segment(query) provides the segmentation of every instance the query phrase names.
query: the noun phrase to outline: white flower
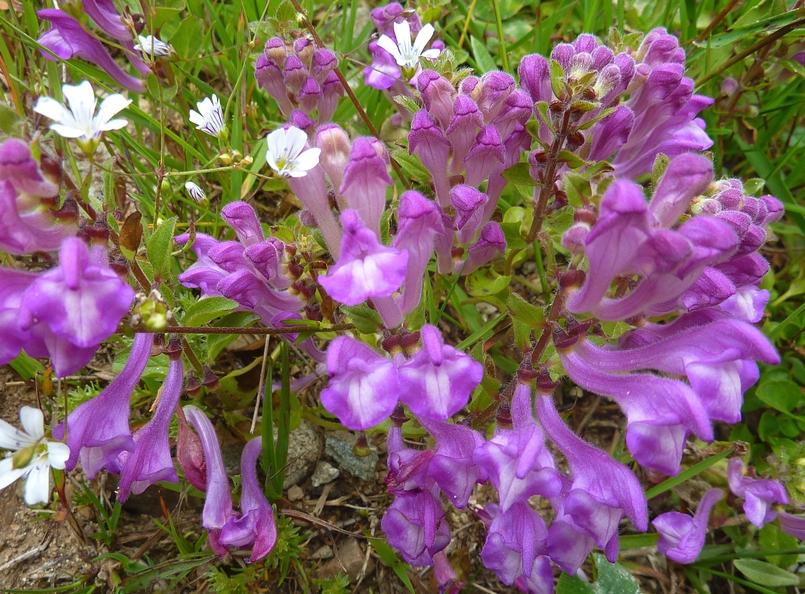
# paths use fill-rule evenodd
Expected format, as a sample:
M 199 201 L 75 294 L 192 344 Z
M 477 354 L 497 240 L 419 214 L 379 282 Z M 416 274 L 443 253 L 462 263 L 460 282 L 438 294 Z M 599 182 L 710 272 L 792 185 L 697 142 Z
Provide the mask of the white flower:
M 98 145 L 101 134 L 105 131 L 117 130 L 126 126 L 128 122 L 124 119 L 111 119 L 130 104 L 131 100 L 119 94 L 113 94 L 103 99 L 96 115 L 95 110 L 97 102 L 93 88 L 87 80 L 77 85 L 63 85 L 62 90 L 67 106 L 49 97 L 40 97 L 34 107 L 34 111 L 56 121 L 49 127 L 62 137 L 75 139 L 80 148 L 89 156 L 93 154 Z
M 0 460 L 0 489 L 7 487 L 18 479 L 27 476 L 25 495 L 25 502 L 29 505 L 48 502 L 50 494 L 50 467 L 63 470 L 70 454 L 68 446 L 61 442 L 51 442 L 44 439 L 44 421 L 42 412 L 35 408 L 23 406 L 20 411 L 20 418 L 24 431 L 17 429 L 0 418 L 0 448 L 14 450 L 15 454 Z
M 150 57 L 170 57 L 174 52 L 172 46 L 150 35 L 146 36 L 139 35 L 138 37 L 139 43 L 134 45 L 134 49 Z
M 185 187 L 191 197 L 196 203 L 200 203 L 205 198 L 205 194 L 201 187 L 191 181 L 185 182 Z
M 196 104 L 199 112 L 190 109 L 189 120 L 196 125 L 197 129 L 202 131 L 209 135 L 218 137 L 222 135 L 225 129 L 221 105 L 217 95 L 212 95 L 212 98 L 206 98 Z
M 319 163 L 320 148 L 311 148 L 304 150 L 308 138 L 306 134 L 298 128 L 292 126 L 287 129 L 281 128 L 274 131 L 267 136 L 268 151 L 266 158 L 269 165 L 282 177 L 303 177 Z
M 436 49 L 424 50 L 436 30 L 429 23 L 421 28 L 412 45 L 410 26 L 407 20 L 402 21 L 394 23 L 394 32 L 397 39 L 397 44 L 388 36 L 384 34 L 378 39 L 377 44 L 392 55 L 400 67 L 406 70 L 415 70 L 419 64 L 420 57 L 435 59 L 440 55 L 440 50 Z

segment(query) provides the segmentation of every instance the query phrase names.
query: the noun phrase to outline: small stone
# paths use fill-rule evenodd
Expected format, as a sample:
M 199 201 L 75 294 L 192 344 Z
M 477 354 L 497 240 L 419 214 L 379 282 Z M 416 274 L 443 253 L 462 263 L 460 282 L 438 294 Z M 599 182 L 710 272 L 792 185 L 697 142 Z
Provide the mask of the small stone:
M 304 495 L 304 491 L 297 485 L 294 485 L 288 489 L 287 493 L 287 497 L 289 501 L 294 502 L 303 499 Z
M 286 473 L 283 488 L 287 489 L 302 482 L 311 472 L 313 467 L 320 455 L 321 445 L 319 436 L 313 424 L 303 418 L 299 427 L 290 433 L 289 437 Z
M 340 476 L 340 471 L 329 463 L 325 461 L 320 461 L 317 465 L 312 476 L 311 481 L 314 488 L 327 484 L 331 482 Z
M 339 572 L 346 573 L 352 581 L 356 580 L 363 566 L 365 555 L 356 538 L 349 537 L 342 545 L 338 546 L 334 554 L 334 557 L 318 568 L 314 574 L 317 579 L 327 579 L 335 577 Z M 369 572 L 367 567 L 367 575 Z
M 334 554 L 332 548 L 328 545 L 324 545 L 311 554 L 309 558 L 312 560 L 320 560 L 329 559 L 333 558 Z
M 356 456 L 353 451 L 353 447 L 356 440 L 355 436 L 345 431 L 337 431 L 327 434 L 325 452 L 339 464 L 340 468 L 366 481 L 372 481 L 375 477 L 375 468 L 379 459 L 376 447 L 370 445 L 371 453 L 367 456 Z

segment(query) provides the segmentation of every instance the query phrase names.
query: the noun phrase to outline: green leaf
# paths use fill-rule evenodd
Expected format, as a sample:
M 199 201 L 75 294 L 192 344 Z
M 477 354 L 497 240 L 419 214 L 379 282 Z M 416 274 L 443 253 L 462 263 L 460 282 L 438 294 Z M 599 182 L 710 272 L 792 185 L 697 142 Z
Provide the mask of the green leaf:
M 537 185 L 537 181 L 530 175 L 530 167 L 528 163 L 518 163 L 502 172 L 502 177 L 507 180 L 517 185 L 532 187 Z
M 4 103 L 0 103 L 0 130 L 4 134 L 9 136 L 14 135 L 16 129 L 23 119 L 14 109 Z
M 31 357 L 24 352 L 21 352 L 17 357 L 7 364 L 25 380 L 33 379 L 38 373 L 45 373 L 45 367 L 37 360 Z
M 785 533 L 775 523 L 766 523 L 762 529 L 758 532 L 760 548 L 765 552 L 792 550 L 797 548 L 799 542 L 797 538 Z M 787 555 L 770 555 L 766 557 L 769 562 L 784 569 L 789 567 L 797 562 L 797 555 L 793 554 Z
M 766 586 L 774 587 L 795 586 L 799 584 L 799 580 L 798 576 L 784 569 L 778 567 L 770 563 L 754 559 L 738 559 L 734 561 L 734 566 L 745 575 L 752 582 Z
M 194 16 L 187 16 L 181 23 L 176 31 L 170 39 L 171 44 L 179 56 L 184 59 L 192 59 L 198 56 L 204 40 L 204 33 L 201 18 Z
M 566 173 L 563 177 L 563 188 L 567 195 L 568 201 L 570 205 L 577 208 L 588 202 L 592 194 L 590 182 L 582 175 L 575 173 Z
M 473 54 L 480 74 L 492 71 L 497 70 L 497 67 L 493 57 L 489 52 L 485 44 L 472 35 L 470 41 Z
M 756 394 L 759 399 L 771 407 L 783 412 L 790 412 L 805 403 L 803 397 L 803 393 L 800 387 L 792 381 L 788 380 L 776 380 L 764 382 L 756 388 Z
M 568 150 L 563 150 L 559 153 L 557 158 L 559 162 L 563 162 L 573 169 L 577 169 L 587 164 L 587 162 Z
M 215 296 L 200 300 L 187 308 L 184 319 L 184 325 L 189 326 L 200 326 L 229 313 L 240 305 L 237 302 L 220 296 Z
M 295 25 L 296 11 L 292 3 L 288 0 L 282 0 L 282 1 L 277 9 L 276 16 L 277 19 L 283 28 L 291 28 Z
M 377 311 L 373 310 L 365 304 L 360 304 L 356 306 L 342 306 L 341 308 L 349 317 L 351 321 L 359 331 L 365 334 L 372 334 L 384 326 L 381 318 Z
M 147 23 L 150 30 L 158 30 L 169 20 L 180 13 L 185 7 L 185 0 L 161 0 L 160 5 L 153 8 L 153 18 L 147 18 Z
M 415 179 L 424 185 L 429 184 L 431 177 L 429 172 L 415 155 L 409 155 L 404 149 L 392 150 L 391 156 L 398 164 L 407 177 Z
M 506 289 L 509 285 L 511 281 L 511 276 L 503 276 L 490 269 L 479 268 L 466 277 L 465 284 L 467 291 L 471 296 L 478 297 L 486 297 L 497 294 Z
M 421 107 L 413 98 L 402 95 L 398 95 L 393 98 L 394 102 L 400 105 L 413 114 L 417 113 L 421 108 Z
M 518 321 L 524 323 L 533 328 L 541 328 L 544 321 L 544 313 L 542 309 L 535 306 L 527 301 L 517 293 L 511 293 L 507 299 L 506 305 L 513 318 Z
M 592 584 L 581 581 L 578 577 L 565 574 L 561 576 L 556 589 L 556 594 L 641 594 L 639 583 L 623 566 L 617 563 L 612 564 L 607 561 L 603 555 L 593 554 L 598 574 L 597 580 Z
M 174 217 L 162 222 L 155 230 L 147 245 L 147 255 L 152 267 L 155 280 L 160 279 L 164 268 L 169 261 L 173 246 L 174 231 L 177 219 Z

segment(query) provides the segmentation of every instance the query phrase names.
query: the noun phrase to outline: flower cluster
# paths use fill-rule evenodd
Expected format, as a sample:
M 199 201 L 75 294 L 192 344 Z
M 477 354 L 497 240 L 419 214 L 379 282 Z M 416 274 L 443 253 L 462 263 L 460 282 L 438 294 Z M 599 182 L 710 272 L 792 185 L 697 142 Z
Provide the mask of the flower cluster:
M 258 85 L 276 100 L 279 107 L 284 116 L 292 120 L 299 128 L 305 128 L 330 121 L 335 110 L 338 98 L 344 95 L 342 84 L 334 70 L 337 66 L 338 60 L 334 53 L 324 48 L 316 48 L 309 39 L 302 37 L 289 44 L 279 37 L 273 37 L 266 42 L 264 52 L 259 56 L 255 65 L 255 75 Z M 310 119 L 316 111 L 316 121 Z

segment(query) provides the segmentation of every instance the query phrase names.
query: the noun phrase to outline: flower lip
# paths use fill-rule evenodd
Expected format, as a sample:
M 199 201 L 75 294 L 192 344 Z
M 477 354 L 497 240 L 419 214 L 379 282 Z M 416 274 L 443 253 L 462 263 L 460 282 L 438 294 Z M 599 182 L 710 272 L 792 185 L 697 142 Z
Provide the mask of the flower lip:
M 307 172 L 318 165 L 321 149 L 317 148 L 304 149 L 308 139 L 306 134 L 297 127 L 291 126 L 286 129 L 280 128 L 270 133 L 267 137 L 268 152 L 267 157 L 268 164 L 282 177 L 306 177 Z

